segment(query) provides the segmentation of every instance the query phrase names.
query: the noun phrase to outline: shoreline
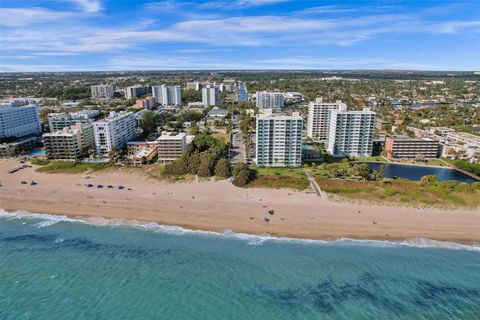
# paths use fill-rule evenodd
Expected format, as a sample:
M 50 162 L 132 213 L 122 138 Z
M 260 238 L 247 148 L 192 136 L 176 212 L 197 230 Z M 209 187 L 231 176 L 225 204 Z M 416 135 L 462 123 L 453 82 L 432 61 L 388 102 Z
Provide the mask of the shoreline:
M 461 242 L 447 241 L 424 238 L 410 238 L 401 240 L 387 239 L 359 239 L 347 238 L 325 239 L 314 239 L 251 234 L 247 233 L 237 233 L 230 230 L 226 230 L 219 232 L 209 230 L 191 229 L 180 226 L 164 225 L 151 221 L 146 221 L 132 220 L 120 218 L 106 218 L 99 216 L 79 216 L 71 217 L 66 215 L 42 213 L 34 213 L 22 211 L 9 212 L 0 207 L 0 219 L 4 218 L 9 219 L 37 219 L 46 221 L 46 223 L 41 222 L 37 224 L 37 228 L 43 228 L 61 222 L 81 223 L 98 227 L 125 227 L 136 228 L 144 231 L 181 236 L 186 235 L 211 236 L 241 240 L 247 241 L 251 245 L 259 245 L 266 241 L 286 242 L 316 244 L 338 244 L 367 245 L 387 247 L 395 247 L 400 246 L 420 248 L 429 248 L 473 251 L 480 252 L 480 242 Z
M 174 184 L 148 179 L 143 176 L 117 172 L 86 174 L 43 174 L 35 171 L 35 167 L 23 169 L 13 174 L 5 174 L 17 161 L 3 159 L 0 163 L 2 186 L 0 190 L 0 207 L 8 211 L 25 211 L 82 218 L 103 217 L 109 219 L 123 219 L 157 223 L 162 225 L 222 233 L 229 229 L 233 232 L 253 235 L 330 241 L 345 238 L 356 240 L 391 241 L 401 241 L 406 239 L 421 238 L 467 244 L 480 242 L 480 211 L 401 207 L 339 202 L 323 199 L 305 192 L 281 189 L 246 189 L 234 187 L 228 181 L 179 183 Z M 86 188 L 85 183 L 126 186 L 125 190 Z M 23 185 L 19 182 L 36 180 L 37 186 Z M 275 210 L 275 215 L 269 215 L 268 210 Z M 269 222 L 264 221 L 265 216 L 269 218 Z

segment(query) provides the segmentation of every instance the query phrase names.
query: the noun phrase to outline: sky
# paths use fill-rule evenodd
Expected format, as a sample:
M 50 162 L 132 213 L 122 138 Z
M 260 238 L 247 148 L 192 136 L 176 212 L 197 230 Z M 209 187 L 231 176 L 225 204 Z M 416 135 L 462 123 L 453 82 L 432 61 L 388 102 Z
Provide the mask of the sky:
M 479 71 L 480 67 L 480 0 L 453 1 L 443 0 L 421 0 L 411 1 L 389 0 L 368 1 L 356 0 L 204 0 L 200 1 L 178 0 L 151 1 L 131 0 L 0 0 L 0 72 L 138 70 L 267 69 L 373 69 Z

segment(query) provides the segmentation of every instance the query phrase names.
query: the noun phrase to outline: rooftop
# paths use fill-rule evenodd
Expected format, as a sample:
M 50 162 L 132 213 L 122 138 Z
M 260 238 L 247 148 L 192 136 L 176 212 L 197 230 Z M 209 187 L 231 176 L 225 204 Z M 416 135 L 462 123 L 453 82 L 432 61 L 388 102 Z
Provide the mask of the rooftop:
M 108 117 L 96 121 L 96 123 L 105 123 L 117 120 L 117 119 L 133 115 L 133 112 L 126 112 L 122 111 L 117 113 L 118 112 L 111 111 Z
M 394 140 L 411 141 L 437 141 L 437 140 L 429 138 L 421 138 L 411 137 L 404 135 L 397 135 L 399 136 L 389 137 L 390 138 Z
M 178 133 L 172 132 L 162 132 L 161 136 L 157 139 L 157 141 L 162 140 L 160 141 L 171 140 L 180 140 L 186 137 L 186 134 L 182 132 Z
M 296 112 L 295 112 L 291 114 L 293 115 L 288 115 L 284 113 L 266 113 L 257 115 L 257 119 L 262 120 L 303 120 L 303 118 Z
M 216 107 L 214 108 L 208 112 L 209 117 L 210 116 L 217 115 L 221 115 L 225 116 L 228 115 L 228 110 L 216 108 Z

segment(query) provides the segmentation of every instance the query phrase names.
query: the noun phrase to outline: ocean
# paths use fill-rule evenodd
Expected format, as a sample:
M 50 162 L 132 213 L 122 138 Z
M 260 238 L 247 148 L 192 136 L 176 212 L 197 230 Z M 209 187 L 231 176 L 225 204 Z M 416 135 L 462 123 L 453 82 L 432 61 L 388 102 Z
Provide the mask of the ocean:
M 259 237 L 232 233 L 217 234 L 131 221 L 91 219 L 86 222 L 64 217 L 19 213 L 9 214 L 0 209 L 0 319 L 209 319 L 457 319 L 480 320 L 480 248 L 419 239 L 403 242 L 357 241 L 346 239 L 330 242 Z

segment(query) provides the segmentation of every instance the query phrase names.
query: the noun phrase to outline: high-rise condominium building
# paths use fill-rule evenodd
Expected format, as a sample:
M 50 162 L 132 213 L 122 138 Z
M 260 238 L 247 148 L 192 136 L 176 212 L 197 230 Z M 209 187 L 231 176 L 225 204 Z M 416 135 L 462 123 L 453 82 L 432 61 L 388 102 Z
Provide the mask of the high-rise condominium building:
M 114 97 L 114 88 L 112 85 L 106 84 L 100 84 L 102 85 L 97 85 L 91 86 L 91 97 L 95 99 L 100 98 L 106 98 L 110 99 Z
M 258 167 L 296 167 L 301 166 L 302 154 L 302 138 L 303 120 L 297 112 L 290 116 L 281 114 L 274 114 L 268 113 L 266 114 L 257 115 L 256 132 L 256 157 L 255 161 Z
M 219 89 L 215 86 L 208 86 L 202 89 L 202 101 L 205 106 L 214 106 L 218 105 L 220 100 L 219 93 Z
M 257 92 L 256 95 L 256 105 L 258 108 L 269 109 L 279 109 L 284 107 L 284 97 L 283 93 L 275 92 L 268 92 L 265 91 L 261 92 Z
M 42 132 L 38 113 L 37 106 L 33 105 L 23 106 L 16 106 L 12 104 L 8 104 L 4 105 L 0 105 L 0 138 L 9 137 L 23 137 L 29 135 L 37 135 Z
M 69 127 L 78 123 L 82 123 L 84 124 L 91 123 L 100 115 L 100 111 L 96 110 L 81 110 L 81 111 L 69 113 L 52 113 L 47 115 L 48 122 L 49 124 L 50 132 L 55 132 L 63 129 L 64 128 Z
M 114 148 L 123 148 L 129 140 L 131 140 L 135 135 L 135 122 L 134 113 L 130 112 L 123 112 L 117 113 L 112 111 L 108 117 L 93 123 L 96 149 L 97 154 L 106 154 Z
M 194 82 L 187 82 L 186 85 L 186 89 L 188 90 L 192 90 L 199 91 L 201 89 L 201 85 L 200 82 L 196 81 L 192 81 Z
M 308 111 L 307 136 L 316 142 L 324 142 L 328 139 L 329 129 L 329 119 L 331 110 L 347 111 L 347 105 L 338 100 L 334 103 L 325 103 L 322 98 L 317 98 L 315 102 L 311 102 L 310 101 Z
M 135 98 L 143 95 L 147 93 L 148 93 L 148 89 L 146 87 L 140 86 L 133 86 L 125 88 L 125 97 L 128 99 Z
M 373 142 L 375 131 L 375 127 L 376 113 L 371 111 L 367 107 L 362 111 L 346 111 L 334 110 L 330 111 L 329 132 L 327 143 L 327 151 L 334 156 L 346 156 L 350 157 L 363 156 L 371 156 L 373 147 Z
M 237 101 L 248 102 L 248 94 L 245 83 L 240 81 L 237 84 Z
M 181 105 L 181 86 L 170 86 L 163 85 L 159 86 L 152 86 L 152 95 L 156 98 L 157 102 L 164 106 L 177 106 Z
M 44 145 L 46 150 L 46 155 L 48 159 L 78 160 L 82 157 L 85 150 L 90 147 L 94 147 L 94 132 L 92 124 L 77 123 L 77 124 L 70 127 L 63 128 L 62 130 L 50 133 L 45 133 L 43 136 Z

